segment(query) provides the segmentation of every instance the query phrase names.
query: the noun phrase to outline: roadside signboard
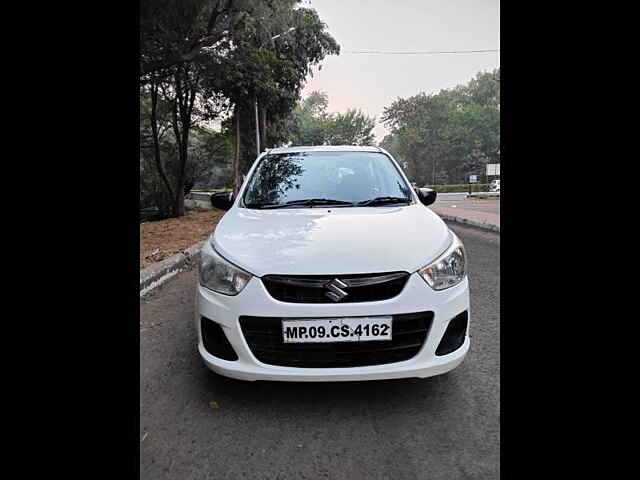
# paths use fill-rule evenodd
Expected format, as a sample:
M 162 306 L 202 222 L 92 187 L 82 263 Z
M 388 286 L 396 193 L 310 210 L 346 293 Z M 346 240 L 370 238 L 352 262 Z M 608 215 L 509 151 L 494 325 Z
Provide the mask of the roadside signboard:
M 477 175 L 470 175 L 469 178 L 469 183 L 477 183 Z
M 486 176 L 487 175 L 488 176 L 492 175 L 496 176 L 500 176 L 500 164 L 498 163 L 496 164 L 486 164 L 487 170 Z

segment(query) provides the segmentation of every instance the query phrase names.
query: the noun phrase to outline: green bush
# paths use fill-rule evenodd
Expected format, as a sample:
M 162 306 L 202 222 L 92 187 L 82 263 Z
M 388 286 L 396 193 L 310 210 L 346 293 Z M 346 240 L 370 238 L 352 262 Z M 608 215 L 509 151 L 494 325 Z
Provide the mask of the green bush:
M 424 187 L 433 189 L 438 193 L 456 193 L 469 192 L 469 184 L 457 184 L 453 185 L 425 185 Z M 471 184 L 471 192 L 489 192 L 489 184 L 481 184 L 477 183 L 475 184 Z

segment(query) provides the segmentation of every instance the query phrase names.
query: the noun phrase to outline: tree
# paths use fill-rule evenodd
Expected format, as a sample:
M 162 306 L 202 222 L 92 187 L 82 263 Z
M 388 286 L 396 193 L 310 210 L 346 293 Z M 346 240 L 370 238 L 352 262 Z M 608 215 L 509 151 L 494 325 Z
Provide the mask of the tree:
M 187 166 L 185 192 L 190 191 L 193 187 L 218 188 L 226 186 L 228 181 L 232 148 L 231 143 L 231 135 L 227 132 L 217 132 L 205 127 L 196 127 L 192 133 L 189 149 L 189 162 Z
M 375 138 L 372 131 L 375 126 L 375 117 L 368 117 L 359 110 L 349 109 L 345 114 L 339 113 L 332 117 L 329 127 L 328 145 L 373 145 Z
M 172 199 L 173 204 L 167 207 L 167 215 L 184 215 L 184 191 L 189 184 L 191 131 L 202 123 L 228 113 L 232 109 L 233 128 L 224 130 L 235 134 L 234 187 L 238 185 L 241 166 L 247 164 L 251 156 L 249 147 L 256 142 L 244 134 L 249 128 L 250 111 L 255 100 L 260 101 L 264 141 L 283 135 L 282 120 L 295 106 L 303 82 L 311 67 L 329 54 L 339 54 L 339 47 L 313 9 L 299 8 L 297 0 L 141 0 L 141 39 L 140 72 L 141 98 L 149 96 L 148 133 L 146 137 L 150 141 L 153 162 L 146 161 L 145 174 L 150 175 L 164 191 L 161 197 Z M 168 119 L 175 140 L 164 146 L 160 133 Z M 273 37 L 294 26 L 293 39 L 284 38 L 273 42 Z M 274 125 L 267 134 L 267 123 Z
M 146 83 L 141 85 L 141 97 L 143 113 L 142 124 L 146 124 L 153 162 L 148 164 L 147 172 L 154 167 L 166 194 L 162 196 L 163 216 L 184 216 L 184 193 L 187 183 L 187 172 L 193 169 L 189 166 L 190 136 L 193 128 L 197 128 L 202 121 L 215 118 L 226 108 L 223 99 L 203 90 L 201 86 L 203 71 L 201 65 L 185 63 L 171 67 L 172 74 L 162 76 L 154 74 L 149 76 Z M 172 139 L 168 140 L 170 134 Z
M 173 128 L 173 117 L 170 104 L 160 94 L 156 106 L 156 137 L 154 142 L 153 124 L 150 120 L 152 112 L 152 102 L 149 93 L 141 96 L 140 129 L 140 196 L 141 208 L 156 207 L 161 217 L 175 216 L 176 198 L 178 184 L 183 183 L 180 198 L 199 182 L 220 185 L 222 175 L 228 175 L 226 164 L 229 159 L 230 145 L 228 132 L 215 132 L 204 126 L 194 126 L 187 140 L 188 160 L 182 173 L 183 181 L 179 183 L 180 170 L 179 149 Z
M 407 99 L 399 99 L 383 111 L 383 120 L 391 129 L 393 134 L 398 137 L 398 143 L 402 145 L 402 152 L 407 162 L 412 165 L 413 176 L 414 181 L 421 183 L 433 182 L 438 165 L 442 166 L 450 147 L 448 140 L 446 129 L 451 112 L 449 99 L 445 96 L 429 95 L 423 93 Z
M 345 113 L 327 114 L 328 97 L 325 92 L 314 91 L 298 104 L 288 118 L 289 140 L 294 145 L 374 145 L 374 136 L 372 131 L 375 126 L 375 118 L 367 116 L 359 110 L 350 109 Z
M 234 189 L 238 188 L 240 171 L 245 171 L 256 157 L 254 103 L 259 103 L 262 112 L 264 145 L 282 142 L 286 137 L 283 127 L 284 120 L 295 106 L 307 75 L 311 73 L 311 67 L 319 63 L 326 55 L 339 53 L 339 46 L 326 30 L 326 26 L 313 9 L 291 7 L 295 2 L 286 2 L 280 9 L 276 6 L 264 20 L 264 24 L 272 27 L 266 35 L 258 28 L 240 33 L 235 37 L 236 47 L 228 56 L 217 63 L 217 75 L 212 77 L 211 87 L 223 93 L 234 105 L 233 114 L 236 136 Z M 274 24 L 281 28 L 280 33 L 287 32 L 274 40 L 270 37 Z
M 161 75 L 168 70 L 178 65 L 188 64 L 205 58 L 223 57 L 232 49 L 237 32 L 255 27 L 256 22 L 272 4 L 285 2 L 258 0 L 140 0 L 140 43 L 141 47 L 139 72 L 141 77 L 147 77 L 151 74 Z
M 328 136 L 330 117 L 327 112 L 328 102 L 328 95 L 324 92 L 313 91 L 304 99 L 298 103 L 290 115 L 287 122 L 290 137 L 289 140 L 295 145 L 324 145 Z
M 467 84 L 458 86 L 450 90 L 443 90 L 434 95 L 419 94 L 405 99 L 399 98 L 383 110 L 383 122 L 391 131 L 380 145 L 408 163 L 410 175 L 416 182 L 425 184 L 443 182 L 464 183 L 469 173 L 481 174 L 487 162 L 500 163 L 500 69 L 489 72 L 481 72 Z

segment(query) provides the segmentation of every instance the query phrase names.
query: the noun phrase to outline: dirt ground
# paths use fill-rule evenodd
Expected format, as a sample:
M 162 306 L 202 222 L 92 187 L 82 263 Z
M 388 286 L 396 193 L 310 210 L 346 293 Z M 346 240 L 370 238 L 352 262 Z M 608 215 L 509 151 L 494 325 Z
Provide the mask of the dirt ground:
M 154 263 L 162 260 L 186 249 L 199 241 L 204 240 L 212 233 L 217 223 L 225 212 L 218 210 L 208 210 L 204 211 L 190 211 L 183 217 L 150 222 L 140 223 L 140 269 L 146 268 Z

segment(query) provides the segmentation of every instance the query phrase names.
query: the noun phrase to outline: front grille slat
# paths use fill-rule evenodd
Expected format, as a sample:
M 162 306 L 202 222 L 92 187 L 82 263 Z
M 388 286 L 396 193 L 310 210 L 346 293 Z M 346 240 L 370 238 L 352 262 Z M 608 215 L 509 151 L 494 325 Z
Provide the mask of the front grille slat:
M 339 303 L 351 303 L 387 300 L 400 294 L 408 280 L 409 276 L 408 272 L 392 272 L 388 273 L 337 275 L 306 276 L 294 275 L 289 276 L 275 275 L 265 275 L 261 279 L 270 296 L 277 300 L 290 303 L 335 303 L 326 295 L 327 291 L 326 285 L 334 279 L 338 279 L 348 286 L 344 290 L 348 295 L 340 300 Z
M 313 343 L 284 343 L 282 336 L 282 317 L 262 317 L 240 316 L 240 326 L 246 341 L 254 356 L 261 362 L 272 365 L 311 368 L 329 368 L 380 365 L 408 360 L 417 354 L 426 340 L 433 318 L 433 312 L 393 315 L 392 340 L 386 341 Z

